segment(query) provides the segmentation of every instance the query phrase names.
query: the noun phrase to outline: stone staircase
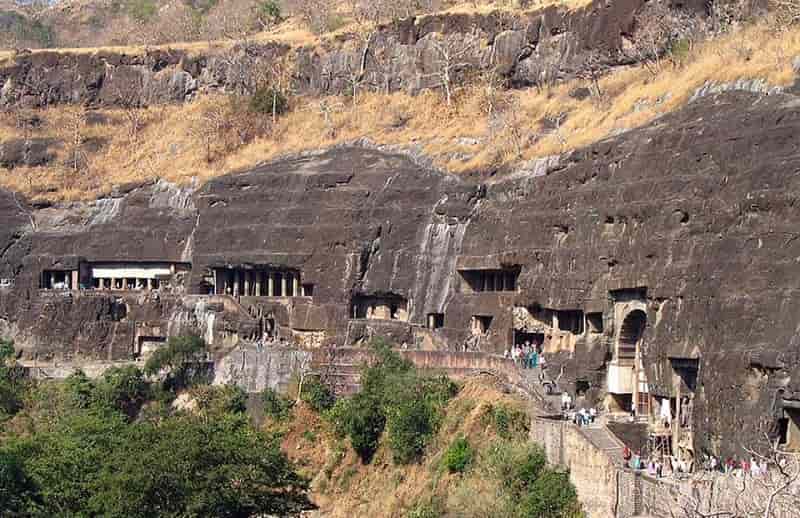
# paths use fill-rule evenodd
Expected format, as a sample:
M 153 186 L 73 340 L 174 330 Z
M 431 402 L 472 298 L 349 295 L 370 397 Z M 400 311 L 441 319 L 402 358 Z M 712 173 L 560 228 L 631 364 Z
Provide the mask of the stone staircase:
M 602 423 L 596 422 L 588 426 L 577 428 L 580 432 L 594 447 L 604 452 L 615 464 L 620 465 L 624 464 L 623 453 L 624 446 L 608 428 Z

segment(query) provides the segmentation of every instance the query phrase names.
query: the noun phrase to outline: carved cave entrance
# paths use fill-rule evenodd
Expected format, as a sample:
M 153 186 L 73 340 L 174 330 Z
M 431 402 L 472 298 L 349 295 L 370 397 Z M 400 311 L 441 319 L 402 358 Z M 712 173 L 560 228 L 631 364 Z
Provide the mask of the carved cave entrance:
M 639 342 L 644 331 L 647 321 L 647 317 L 644 311 L 640 310 L 634 310 L 627 314 L 622 323 L 620 330 L 617 351 L 617 358 L 621 360 L 634 360 L 637 355 Z
M 544 333 L 535 333 L 527 332 L 516 329 L 514 329 L 514 346 L 521 346 L 527 343 L 536 347 L 538 351 L 541 351 L 541 348 L 544 342 Z

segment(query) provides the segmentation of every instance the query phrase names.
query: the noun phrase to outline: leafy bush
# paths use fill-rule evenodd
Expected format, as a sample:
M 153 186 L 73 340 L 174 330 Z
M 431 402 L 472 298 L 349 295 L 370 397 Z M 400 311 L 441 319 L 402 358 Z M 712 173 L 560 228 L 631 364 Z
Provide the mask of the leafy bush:
M 533 516 L 545 518 L 557 518 L 580 515 L 580 509 L 575 490 L 569 480 L 569 475 L 546 467 L 546 456 L 540 446 L 528 442 L 497 440 L 488 450 L 485 458 L 486 466 L 485 472 L 498 481 L 505 494 L 508 495 L 507 504 L 510 508 L 509 513 L 513 516 Z
M 288 418 L 291 412 L 293 405 L 293 401 L 286 397 L 280 394 L 272 388 L 267 387 L 262 393 L 261 397 L 263 405 L 264 413 L 268 416 L 277 421 L 282 421 Z
M 401 464 L 415 461 L 422 455 L 429 440 L 434 435 L 442 421 L 443 408 L 456 392 L 456 386 L 446 377 L 434 378 L 421 376 L 409 361 L 404 359 L 381 340 L 376 340 L 373 344 L 376 360 L 373 365 L 363 367 L 361 378 L 361 391 L 351 398 L 338 401 L 328 414 L 338 432 L 349 437 L 352 445 L 364 462 L 369 462 L 378 446 L 381 435 L 386 427 L 388 443 L 392 451 L 394 461 Z
M 529 430 L 529 416 L 523 411 L 504 404 L 488 406 L 483 416 L 485 423 L 491 425 L 499 436 L 504 439 L 521 439 L 526 438 Z
M 280 4 L 275 0 L 262 0 L 255 5 L 253 10 L 255 17 L 261 25 L 263 27 L 278 23 L 283 20 Z
M 289 104 L 287 99 L 283 93 L 275 87 L 267 86 L 260 86 L 249 99 L 248 104 L 249 109 L 254 113 L 265 115 L 281 115 L 287 112 L 289 108 Z
M 21 394 L 24 388 L 24 384 L 22 380 L 19 372 L 13 365 L 15 353 L 13 342 L 8 340 L 0 340 L 0 421 L 7 417 L 17 413 L 22 407 Z
M 244 413 L 246 409 L 247 396 L 244 390 L 235 385 L 214 386 L 208 385 L 202 385 L 192 389 L 192 395 L 197 402 L 198 411 L 207 416 L 221 416 L 227 414 L 233 414 Z
M 156 375 L 166 370 L 165 386 L 172 389 L 182 388 L 190 385 L 197 378 L 199 373 L 197 369 L 198 363 L 203 357 L 205 346 L 203 339 L 197 336 L 190 335 L 169 338 L 165 346 L 154 351 L 145 364 L 144 370 L 147 375 Z
M 114 367 L 105 372 L 101 382 L 96 388 L 97 392 L 96 399 L 118 410 L 131 418 L 135 417 L 139 410 L 150 394 L 149 386 L 142 372 L 138 367 L 130 365 L 122 367 Z
M 63 388 L 68 402 L 73 408 L 85 409 L 92 405 L 96 400 L 96 388 L 94 382 L 88 378 L 82 370 L 78 370 L 65 379 Z
M 320 413 L 331 408 L 334 403 L 334 396 L 328 387 L 322 382 L 318 376 L 312 376 L 303 381 L 300 398 L 310 406 L 315 412 Z
M 523 495 L 518 507 L 520 516 L 552 517 L 557 518 L 562 516 L 568 511 L 575 507 L 577 496 L 575 489 L 570 482 L 568 474 L 549 470 L 545 470 L 532 484 L 529 491 Z
M 332 421 L 335 431 L 341 436 L 349 437 L 351 445 L 363 462 L 368 463 L 377 449 L 380 437 L 385 426 L 386 419 L 377 400 L 361 392 L 350 398 L 338 400 L 326 415 Z
M 419 503 L 408 511 L 405 516 L 407 518 L 439 518 L 445 515 L 444 507 L 439 499 L 433 499 L 430 501 Z
M 461 436 L 453 441 L 445 452 L 442 461 L 445 468 L 451 473 L 461 473 L 465 472 L 472 462 L 474 455 L 474 451 L 466 438 Z

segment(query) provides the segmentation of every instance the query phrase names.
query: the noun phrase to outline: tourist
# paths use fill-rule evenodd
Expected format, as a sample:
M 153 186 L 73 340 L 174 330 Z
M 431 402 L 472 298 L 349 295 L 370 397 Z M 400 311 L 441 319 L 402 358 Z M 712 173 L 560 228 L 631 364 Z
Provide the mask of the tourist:
M 503 355 L 505 359 L 509 359 L 511 356 L 511 348 L 505 349 Z
M 541 367 L 541 370 L 543 373 L 546 367 L 546 361 L 543 352 L 539 352 L 539 363 Z
M 751 476 L 755 478 L 761 477 L 760 476 L 760 466 L 758 462 L 755 458 L 751 458 L 750 464 L 750 468 Z
M 597 412 L 595 408 L 596 407 L 591 407 L 589 411 L 589 416 L 591 424 L 592 422 L 593 424 L 597 416 Z
M 569 410 L 570 398 L 569 394 L 566 391 L 562 393 L 561 398 L 562 406 L 562 410 Z

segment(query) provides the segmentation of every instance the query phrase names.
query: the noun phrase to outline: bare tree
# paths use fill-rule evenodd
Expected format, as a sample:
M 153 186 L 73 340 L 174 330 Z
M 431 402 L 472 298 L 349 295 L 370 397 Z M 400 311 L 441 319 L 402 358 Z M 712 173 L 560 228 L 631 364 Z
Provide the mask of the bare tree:
M 756 448 L 744 448 L 760 466 L 766 465 L 768 471 L 756 470 L 756 475 L 742 471 L 735 474 L 701 473 L 694 478 L 691 490 L 676 493 L 678 507 L 686 518 L 738 518 L 743 517 L 774 518 L 778 516 L 800 516 L 800 452 L 788 452 L 778 444 L 772 443 L 767 436 L 766 447 Z
M 452 105 L 452 99 L 456 88 L 461 78 L 466 71 L 477 68 L 475 64 L 469 60 L 470 55 L 477 49 L 479 41 L 474 33 L 466 35 L 454 35 L 450 37 L 436 35 L 430 39 L 430 45 L 435 54 L 435 71 L 427 76 L 436 79 L 435 87 L 443 88 L 448 108 Z
M 631 49 L 632 57 L 643 64 L 652 75 L 657 75 L 661 70 L 661 58 L 668 44 L 671 33 L 671 17 L 668 9 L 661 3 L 654 3 L 643 10 L 636 18 L 636 30 L 634 36 L 634 41 Z
M 64 124 L 62 128 L 63 140 L 65 144 L 67 152 L 66 160 L 65 164 L 70 172 L 75 175 L 83 170 L 88 169 L 89 163 L 87 154 L 84 149 L 85 132 L 87 125 L 87 111 L 86 107 L 82 105 L 67 107 L 64 111 Z

